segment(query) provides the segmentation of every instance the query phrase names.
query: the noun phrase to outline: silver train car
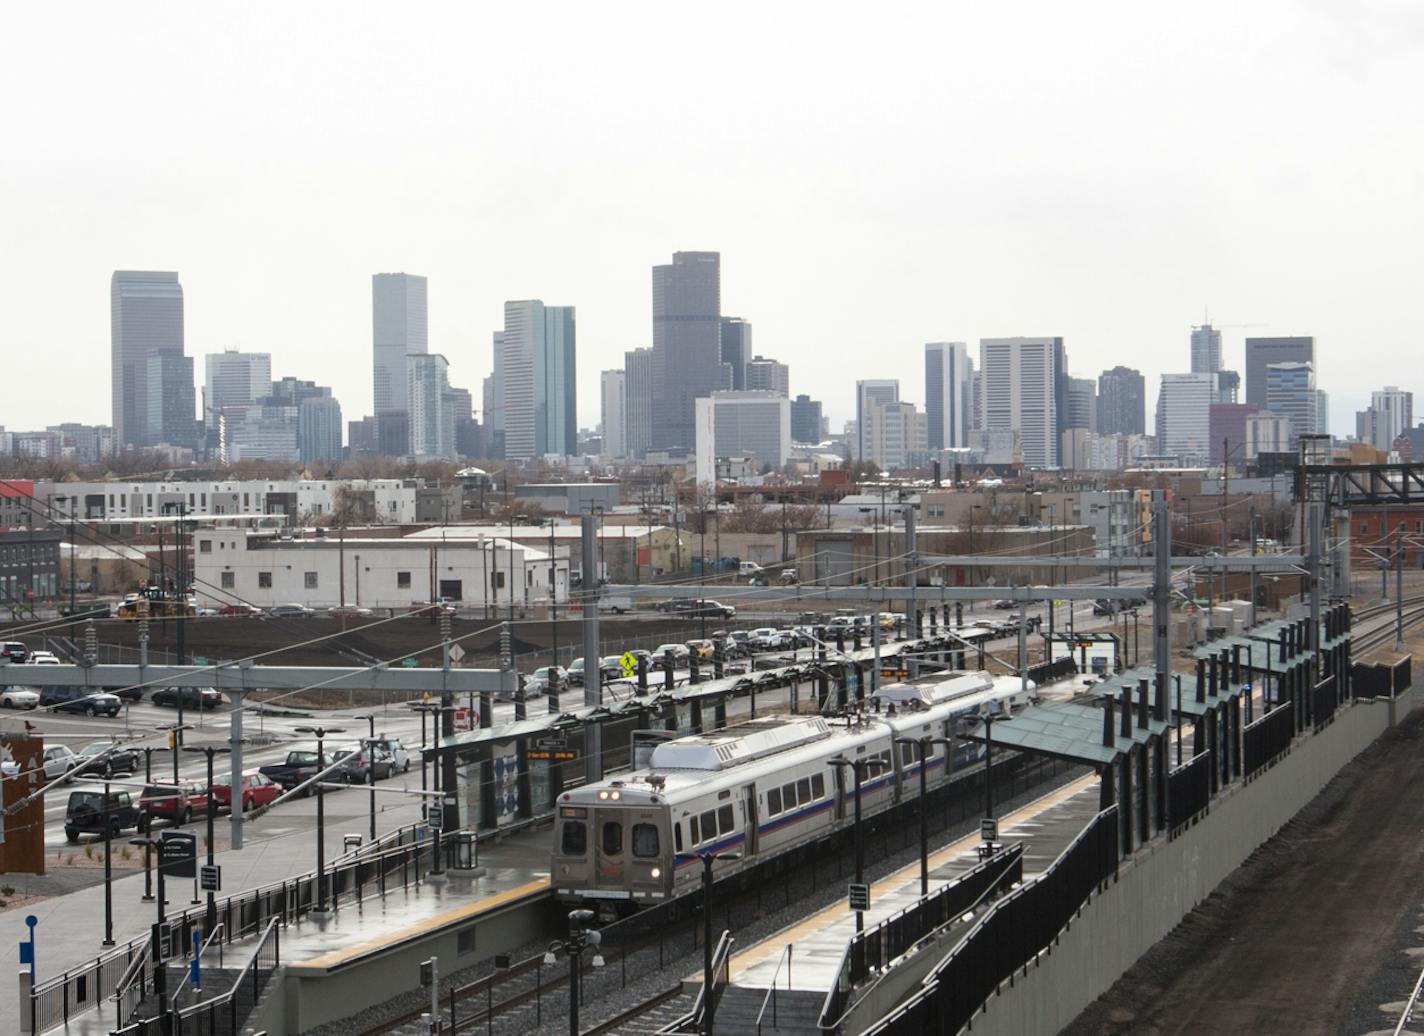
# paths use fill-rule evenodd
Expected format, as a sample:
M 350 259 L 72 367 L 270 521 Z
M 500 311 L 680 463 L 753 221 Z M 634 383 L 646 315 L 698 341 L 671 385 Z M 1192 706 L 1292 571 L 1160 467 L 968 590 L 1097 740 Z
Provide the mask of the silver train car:
M 935 743 L 925 761 L 927 786 L 933 789 L 982 755 L 983 748 L 958 736 L 979 724 L 986 713 L 1007 713 L 1026 703 L 1019 683 L 996 687 L 993 677 L 976 673 L 913 686 L 914 693 L 883 696 L 880 712 L 849 721 L 818 716 L 782 716 L 754 720 L 716 731 L 662 742 L 652 749 L 646 768 L 566 791 L 559 796 L 551 862 L 551 880 L 557 896 L 564 901 L 624 901 L 636 907 L 678 896 L 700 882 L 702 854 L 729 853 L 740 857 L 715 863 L 717 874 L 735 872 L 767 856 L 816 840 L 853 823 L 855 796 L 860 797 L 863 816 L 870 816 L 920 792 L 918 747 L 894 744 L 896 738 L 949 737 L 955 749 L 947 761 L 945 745 Z M 830 762 L 838 757 L 863 761 L 859 789 L 849 767 Z

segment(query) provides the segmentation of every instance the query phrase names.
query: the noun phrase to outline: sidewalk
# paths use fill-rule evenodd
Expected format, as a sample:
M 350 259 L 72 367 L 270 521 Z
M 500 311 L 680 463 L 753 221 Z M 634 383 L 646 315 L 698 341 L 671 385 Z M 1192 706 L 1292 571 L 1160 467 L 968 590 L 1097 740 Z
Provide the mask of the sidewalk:
M 19 968 L 19 942 L 28 937 L 25 916 L 36 915 L 36 970 L 40 982 L 103 954 L 104 884 L 99 884 L 0 913 L 0 963 L 12 977 Z M 301 801 L 311 814 L 269 815 L 246 828 L 243 849 L 218 851 L 214 861 L 222 867 L 222 891 L 217 894 L 219 901 L 231 895 L 312 871 L 316 866 L 315 799 Z M 117 872 L 112 887 L 115 943 L 121 945 L 147 933 L 157 918 L 155 902 L 143 902 L 144 876 L 141 870 Z M 342 855 L 342 836 L 349 832 L 365 835 L 368 830 L 367 797 L 358 792 L 348 791 L 326 797 L 325 822 L 327 860 Z M 378 835 L 419 820 L 419 803 L 401 802 L 378 814 Z M 167 882 L 168 912 L 173 913 L 189 908 L 193 895 L 191 881 Z M 15 997 L 14 985 L 0 985 L 0 1006 Z M 199 862 L 207 862 L 200 841 Z M 216 822 L 227 825 L 225 815 Z

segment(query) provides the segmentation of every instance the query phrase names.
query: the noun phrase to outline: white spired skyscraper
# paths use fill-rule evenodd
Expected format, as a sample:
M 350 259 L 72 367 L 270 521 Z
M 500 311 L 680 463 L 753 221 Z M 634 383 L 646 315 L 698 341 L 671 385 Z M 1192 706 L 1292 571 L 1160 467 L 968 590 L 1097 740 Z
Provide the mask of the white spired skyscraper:
M 184 295 L 176 272 L 114 271 L 111 280 L 111 358 L 112 420 L 117 448 L 151 445 L 149 405 L 152 394 L 148 382 L 151 358 L 163 355 L 182 357 L 184 353 Z M 154 364 L 155 371 L 169 370 L 178 378 L 181 364 Z M 191 400 L 192 384 L 190 371 L 186 394 Z M 164 395 L 163 386 L 155 386 L 157 396 Z M 187 419 L 192 422 L 191 403 Z
M 406 356 L 428 353 L 427 281 L 425 277 L 400 273 L 378 273 L 372 277 L 373 305 L 373 374 L 374 414 L 379 418 L 384 414 L 405 413 L 408 405 Z
M 964 342 L 943 342 L 925 344 L 925 414 L 928 424 L 928 450 L 963 448 L 968 447 L 968 437 L 973 424 L 973 367 Z

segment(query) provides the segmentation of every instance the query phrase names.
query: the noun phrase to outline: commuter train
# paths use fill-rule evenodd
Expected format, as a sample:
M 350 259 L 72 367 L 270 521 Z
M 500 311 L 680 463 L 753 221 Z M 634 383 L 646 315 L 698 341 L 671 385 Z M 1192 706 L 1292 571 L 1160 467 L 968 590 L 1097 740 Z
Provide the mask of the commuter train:
M 552 884 L 559 899 L 627 901 L 636 907 L 681 895 L 700 881 L 699 856 L 713 852 L 740 856 L 715 864 L 718 874 L 738 870 L 763 857 L 823 838 L 830 832 L 854 823 L 855 780 L 849 767 L 832 759 L 859 760 L 861 815 L 869 816 L 919 792 L 918 746 L 894 744 L 896 738 L 945 737 L 954 745 L 946 768 L 946 745 L 932 743 L 925 759 L 927 784 L 936 786 L 983 755 L 983 747 L 960 737 L 990 713 L 1011 713 L 1027 705 L 1034 689 L 1019 680 L 969 672 L 933 682 L 888 685 L 878 692 L 880 712 L 848 719 L 788 715 L 754 720 L 719 730 L 657 743 L 632 772 L 564 792 L 559 796 L 551 864 Z

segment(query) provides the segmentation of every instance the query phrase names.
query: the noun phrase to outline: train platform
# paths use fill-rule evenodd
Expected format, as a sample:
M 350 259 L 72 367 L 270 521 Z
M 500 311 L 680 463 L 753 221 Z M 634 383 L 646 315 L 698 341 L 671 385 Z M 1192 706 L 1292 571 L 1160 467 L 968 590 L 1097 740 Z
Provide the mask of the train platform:
M 847 944 L 855 932 L 855 915 L 843 899 L 762 941 L 732 954 L 730 970 L 732 986 L 757 989 L 768 989 L 775 975 L 779 988 L 787 988 L 787 973 L 775 974 L 787 943 L 793 944 L 790 989 L 828 991 L 838 975 Z M 1023 868 L 1025 879 L 1041 872 L 1067 847 L 1099 809 L 1100 782 L 1096 775 L 1088 774 L 1000 818 L 1000 841 L 1007 844 L 1022 842 L 1025 846 Z M 871 908 L 863 914 L 866 929 L 915 903 L 920 898 L 920 865 L 917 861 L 871 884 Z M 951 882 L 979 863 L 980 837 L 969 835 L 931 852 L 929 859 L 930 891 Z

